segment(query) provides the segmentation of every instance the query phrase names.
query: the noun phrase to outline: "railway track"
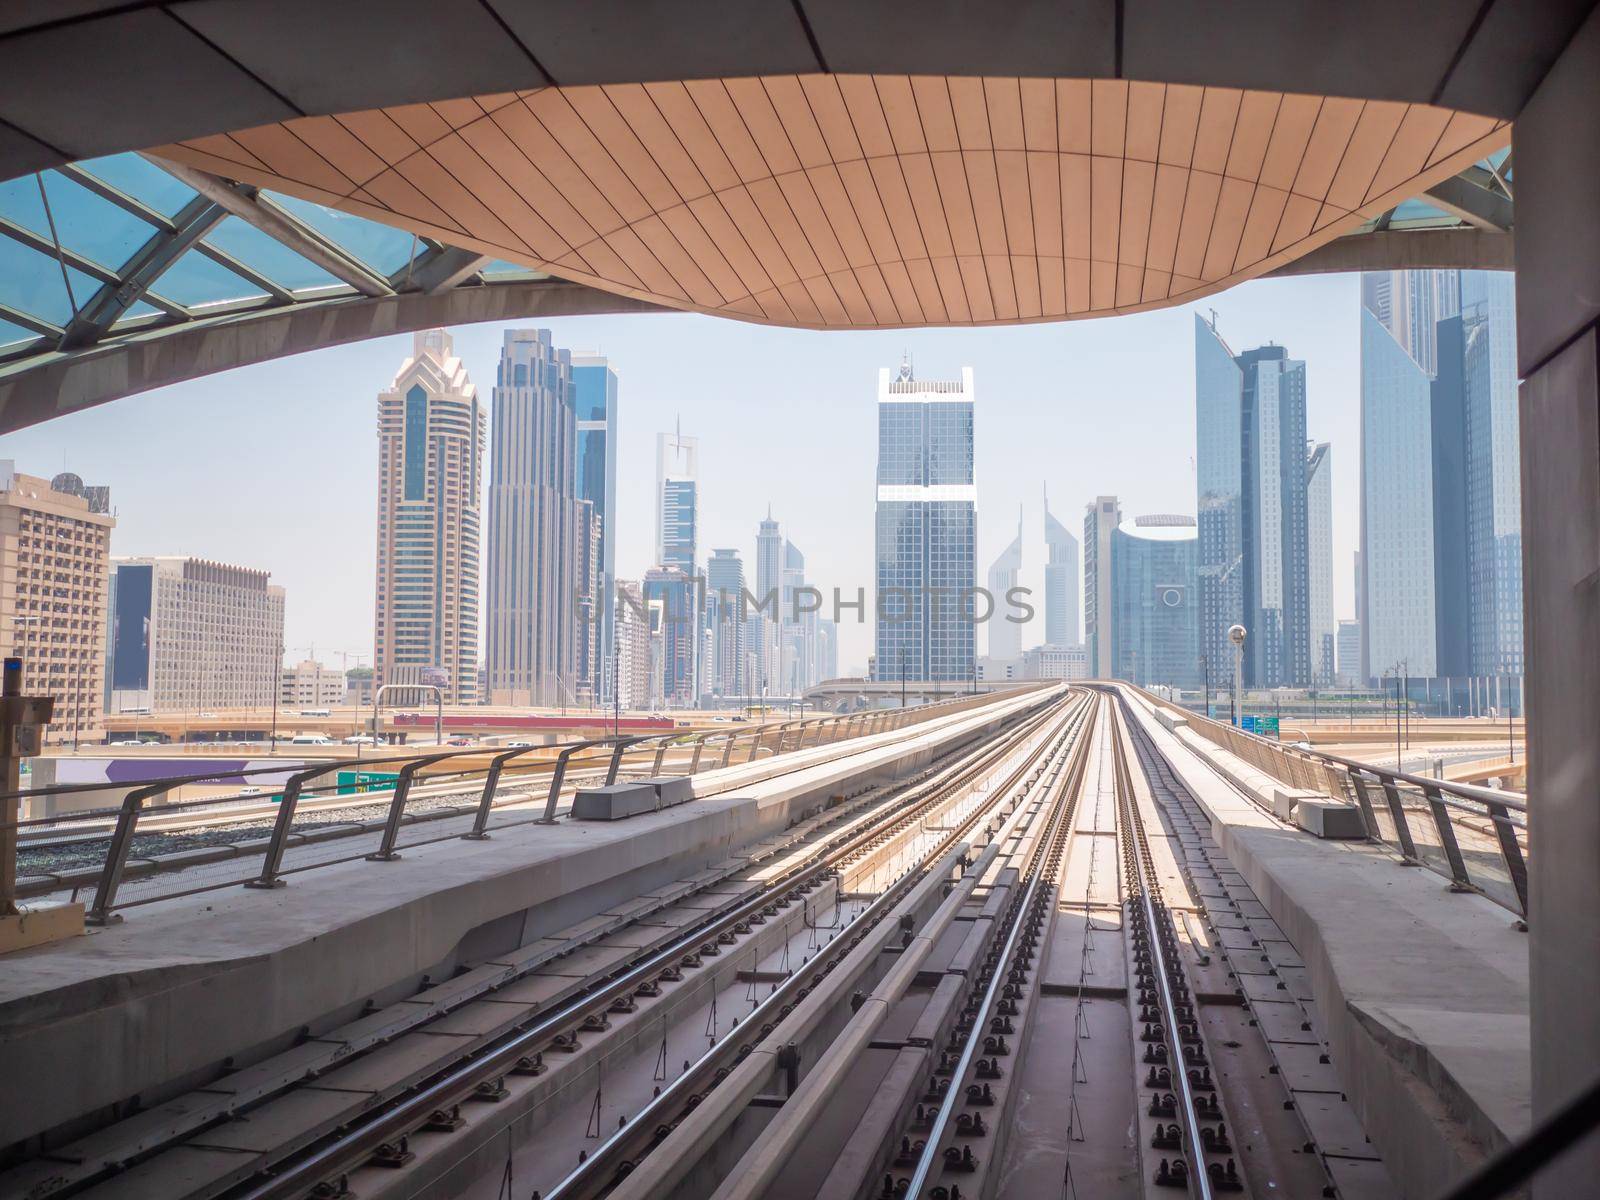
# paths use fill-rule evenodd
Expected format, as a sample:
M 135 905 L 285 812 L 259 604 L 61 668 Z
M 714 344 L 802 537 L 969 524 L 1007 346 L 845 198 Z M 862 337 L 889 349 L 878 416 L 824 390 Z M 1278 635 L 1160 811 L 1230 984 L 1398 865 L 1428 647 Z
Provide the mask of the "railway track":
M 911 832 L 945 818 L 969 830 L 982 813 L 975 788 L 1060 716 L 1046 707 L 994 742 L 958 752 L 907 786 L 883 788 L 753 848 L 729 872 L 705 872 L 599 933 L 524 955 L 521 962 L 488 964 L 442 986 L 452 997 L 412 996 L 410 1024 L 383 1009 L 353 1023 L 367 1026 L 364 1043 L 348 1025 L 310 1041 L 335 1047 L 313 1066 L 286 1064 L 274 1085 L 231 1091 L 228 1077 L 175 1104 L 171 1122 L 128 1121 L 9 1178 L 0 1178 L 0 1196 L 124 1196 L 136 1191 L 171 1196 L 335 1196 L 347 1194 L 350 1175 L 372 1165 L 397 1182 L 418 1156 L 413 1143 L 450 1139 L 476 1114 L 511 1097 L 513 1087 L 559 1096 L 582 1080 L 586 1060 L 602 1054 L 649 1010 L 665 1009 L 724 963 L 797 927 L 814 939 L 824 912 L 852 902 L 839 896 L 839 882 L 891 858 L 907 859 Z M 441 1050 L 423 1070 L 401 1070 L 397 1061 L 421 1049 Z M 208 1170 L 194 1170 L 201 1151 L 234 1150 L 232 1162 L 212 1153 Z M 902 880 L 940 856 L 919 851 Z M 957 834 L 943 830 L 936 844 L 945 848 Z M 859 940 L 866 926 L 851 926 L 848 937 Z M 486 971 L 493 981 L 461 982 Z M 479 1021 L 492 1010 L 494 1029 Z
M 1211 839 L 1207 820 L 1120 692 L 1075 689 L 986 743 L 956 750 L 907 783 L 874 789 L 748 850 L 748 859 L 645 898 L 629 918 L 537 955 L 419 1020 L 249 1102 L 221 1110 L 118 1164 L 82 1170 L 70 1186 L 16 1191 L 0 1176 L 0 1197 L 62 1195 L 293 1200 L 531 1197 L 537 1200 L 803 1200 L 960 1200 L 1057 1195 L 1074 1200 L 1144 1200 L 1165 1195 L 1373 1199 L 1393 1189 L 1340 1090 L 1295 951 Z

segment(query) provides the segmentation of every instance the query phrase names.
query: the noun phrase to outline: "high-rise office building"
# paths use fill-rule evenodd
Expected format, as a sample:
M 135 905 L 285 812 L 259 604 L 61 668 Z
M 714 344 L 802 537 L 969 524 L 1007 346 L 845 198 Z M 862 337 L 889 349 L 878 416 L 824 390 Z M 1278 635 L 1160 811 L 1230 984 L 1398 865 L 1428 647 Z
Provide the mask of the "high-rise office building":
M 1136 518 L 1111 533 L 1111 676 L 1144 686 L 1197 687 L 1202 680 L 1197 643 L 1197 536 L 1193 517 L 1160 515 Z
M 1308 603 L 1311 661 L 1311 683 L 1323 688 L 1333 683 L 1336 671 L 1336 632 L 1333 595 L 1332 492 L 1331 446 L 1327 443 L 1308 443 L 1306 473 L 1307 503 L 1306 510 Z
M 609 664 L 613 653 L 615 605 L 611 599 L 615 586 L 618 375 L 604 356 L 593 354 L 573 355 L 571 369 L 577 418 L 575 495 L 591 505 L 596 526 L 598 558 L 592 608 L 598 620 L 590 673 L 592 694 L 609 700 Z
M 783 549 L 783 565 L 780 575 L 780 611 L 781 643 L 780 694 L 798 696 L 815 681 L 814 670 L 815 635 L 817 616 L 815 611 L 804 611 L 811 601 L 801 602 L 800 590 L 807 587 L 804 555 L 794 543 L 785 538 Z
M 55 700 L 53 720 L 43 736 L 52 742 L 100 739 L 102 732 L 110 578 L 109 538 L 116 519 L 110 514 L 109 491 L 103 487 L 85 487 L 78 476 L 64 472 L 50 481 L 17 473 L 11 460 L 0 461 L 0 630 L 7 652 L 23 658 L 23 694 L 50 696 Z
M 616 584 L 614 623 L 616 653 L 608 667 L 612 676 L 610 696 L 613 704 L 625 710 L 639 710 L 651 706 L 651 627 L 648 607 L 645 602 L 642 585 L 639 581 L 618 580 Z
M 1017 585 L 1022 564 L 1022 514 L 1019 510 L 1017 535 L 990 566 L 987 581 L 991 609 L 987 622 L 989 657 L 1001 661 L 1019 659 L 1021 654 L 1021 623 L 1006 619 L 1014 613 L 1008 602 L 1009 591 Z
M 284 589 L 270 584 L 268 571 L 177 556 L 116 559 L 112 593 L 110 712 L 146 711 L 157 714 L 270 707 L 282 684 Z M 343 696 L 343 675 L 333 671 L 339 696 Z
M 1080 596 L 1078 539 L 1050 512 L 1046 496 L 1044 508 L 1045 539 L 1048 556 L 1045 569 L 1045 644 L 1053 646 L 1073 646 L 1081 643 L 1079 618 Z
M 973 372 L 965 367 L 960 380 L 916 380 L 908 361 L 896 372 L 881 370 L 878 388 L 879 449 L 876 502 L 876 614 L 874 672 L 878 679 L 959 680 L 970 678 L 976 665 L 971 593 L 975 583 L 976 494 L 974 468 Z
M 478 701 L 478 666 L 481 468 L 485 442 L 485 412 L 447 331 L 436 329 L 415 334 L 413 354 L 403 363 L 391 387 L 378 396 L 379 470 L 375 635 L 375 674 L 378 684 L 432 684 L 439 687 L 447 704 Z M 401 692 L 395 699 L 417 700 Z
M 1114 668 L 1112 606 L 1112 558 L 1113 536 L 1123 520 L 1116 496 L 1100 496 L 1086 508 L 1083 539 L 1084 628 L 1089 678 L 1110 679 Z
M 681 436 L 681 431 L 657 434 L 656 525 L 656 559 L 658 565 L 677 569 L 690 576 L 696 575 L 698 539 L 698 438 Z
M 1341 619 L 1338 623 L 1336 638 L 1336 683 L 1341 686 L 1352 687 L 1360 685 L 1362 677 L 1362 634 L 1359 621 Z
M 781 616 L 781 577 L 783 569 L 784 543 L 779 523 L 773 518 L 769 503 L 767 515 L 758 525 L 754 586 L 755 605 L 749 619 L 759 621 L 770 620 L 777 623 Z M 762 680 L 771 675 L 771 682 L 775 687 L 779 673 L 779 660 L 768 655 L 769 639 L 765 627 L 752 629 L 747 640 L 755 656 L 754 677 L 758 691 Z
M 1496 688 L 1518 687 L 1523 670 L 1521 474 L 1514 280 L 1509 272 L 1462 271 L 1460 277 L 1468 467 L 1467 530 L 1471 622 L 1470 671 L 1493 696 Z M 1513 703 L 1513 697 L 1500 694 L 1495 706 Z
M 1370 309 L 1361 312 L 1361 519 L 1363 679 L 1370 679 L 1405 662 L 1410 673 L 1423 678 L 1435 675 L 1437 662 L 1434 539 L 1434 464 L 1431 378 Z
M 547 705 L 576 702 L 587 685 L 580 670 L 579 629 L 585 606 L 580 602 L 594 552 L 593 509 L 577 497 L 577 414 L 570 353 L 552 346 L 550 330 L 509 330 L 505 333 L 493 397 L 489 494 L 489 547 L 486 586 L 486 676 L 490 702 L 499 705 Z
M 1246 627 L 1244 682 L 1269 687 L 1308 683 L 1312 675 L 1307 565 L 1305 424 L 1306 418 L 1306 374 L 1304 362 L 1290 359 L 1284 347 L 1269 345 L 1233 355 L 1212 323 L 1196 316 L 1197 477 L 1203 654 L 1211 661 L 1231 662 L 1226 629 L 1236 622 Z
M 828 619 L 819 619 L 817 623 L 817 655 L 816 682 L 838 678 L 838 628 L 835 621 Z
M 743 561 L 736 549 L 713 549 L 706 568 L 706 599 L 710 644 L 703 689 L 706 694 L 733 696 L 743 694 L 746 676 L 745 657 L 746 607 L 742 599 L 746 583 Z
M 652 649 L 652 689 L 655 703 L 661 707 L 688 708 L 697 705 L 699 694 L 695 667 L 703 628 L 697 598 L 696 581 L 677 567 L 655 567 L 645 573 L 643 584 L 643 599 L 649 611 Z
M 1200 678 L 1198 544 L 1195 518 L 1160 514 L 1125 522 L 1116 496 L 1100 496 L 1086 510 L 1084 536 L 1086 670 L 1090 678 L 1118 678 L 1144 685 L 1195 687 Z
M 563 699 L 591 702 L 598 698 L 605 664 L 601 656 L 601 635 L 605 625 L 606 589 L 602 584 L 601 569 L 603 551 L 601 522 L 591 502 L 581 498 L 576 501 L 576 554 L 572 584 L 572 597 L 575 645 L 575 660 L 571 685 L 562 689 Z
M 1442 679 L 1447 708 L 1475 712 L 1519 702 L 1522 650 L 1520 481 L 1512 278 L 1503 272 L 1378 272 L 1362 277 L 1362 571 L 1358 579 L 1358 609 L 1364 646 L 1363 680 L 1399 669 L 1436 697 L 1432 682 Z M 1407 309 L 1432 318 L 1431 330 L 1421 329 L 1422 316 L 1403 323 L 1396 315 L 1395 295 L 1413 297 Z

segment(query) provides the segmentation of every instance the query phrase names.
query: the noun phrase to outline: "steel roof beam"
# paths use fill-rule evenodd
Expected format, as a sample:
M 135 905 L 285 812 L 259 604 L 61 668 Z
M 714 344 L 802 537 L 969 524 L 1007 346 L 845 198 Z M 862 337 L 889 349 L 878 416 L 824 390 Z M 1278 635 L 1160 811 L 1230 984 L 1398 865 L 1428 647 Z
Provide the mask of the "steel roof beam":
M 389 282 L 397 290 L 412 290 L 433 294 L 455 287 L 471 277 L 493 260 L 490 256 L 473 251 L 449 246 L 435 246 L 430 251 L 391 276 Z
M 1505 233 L 1513 227 L 1513 206 L 1511 200 L 1458 175 L 1429 188 L 1424 194 L 1426 200 L 1448 213 L 1482 230 Z
M 262 202 L 255 188 L 230 182 L 219 177 L 147 154 L 148 159 L 196 191 L 257 228 L 363 295 L 375 298 L 394 294 L 394 288 L 383 278 L 274 206 Z
M 78 311 L 60 338 L 58 350 L 77 349 L 97 342 L 121 315 L 147 294 L 152 284 L 227 214 L 222 207 L 202 196 L 197 196 L 173 218 L 171 231 L 159 230 L 134 254 L 115 283 L 107 283 Z

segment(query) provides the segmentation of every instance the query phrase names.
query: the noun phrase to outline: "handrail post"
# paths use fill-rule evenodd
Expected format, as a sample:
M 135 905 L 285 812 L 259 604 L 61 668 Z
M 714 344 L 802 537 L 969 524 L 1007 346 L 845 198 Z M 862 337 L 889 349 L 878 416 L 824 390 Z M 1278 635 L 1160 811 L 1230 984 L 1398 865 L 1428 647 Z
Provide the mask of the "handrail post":
M 645 738 L 634 736 L 619 739 L 616 743 L 615 749 L 610 761 L 604 784 L 609 787 L 615 783 L 620 770 L 623 754 L 628 749 Z
M 1445 853 L 1452 877 L 1452 890 L 1470 891 L 1475 889 L 1472 883 L 1445 805 L 1437 788 L 1424 786 L 1423 792 L 1432 813 L 1442 848 Z
M 556 823 L 555 814 L 560 792 L 563 784 L 569 760 L 575 752 L 600 744 L 592 741 L 575 743 L 562 749 L 558 755 L 552 776 L 544 813 L 537 823 L 548 824 Z
M 656 756 L 652 765 L 651 774 L 653 776 L 659 775 L 669 744 L 669 736 L 663 736 L 660 741 Z
M 168 786 L 155 786 L 133 789 L 125 796 L 90 910 L 85 915 L 85 925 L 104 926 L 119 922 L 123 919 L 111 911 L 124 871 L 135 827 L 145 799 L 171 790 Z
M 1503 859 L 1518 899 L 1520 908 L 1525 919 L 1528 914 L 1528 885 L 1526 865 L 1516 834 L 1516 830 L 1509 819 L 1509 811 L 1504 804 L 1486 800 L 1485 805 L 1495 828 Z
M 291 831 L 299 799 L 305 782 L 324 770 L 319 768 L 310 772 L 294 773 L 286 783 L 279 805 L 270 842 L 264 855 L 261 872 L 257 878 L 246 881 L 243 886 L 254 889 L 273 889 L 287 885 L 279 874 L 288 835 Z M 355 769 L 359 775 L 359 766 Z
M 1387 776 L 1380 776 L 1380 781 L 1385 793 L 1392 818 L 1396 827 L 1396 834 L 1400 841 L 1402 856 L 1408 865 L 1421 865 L 1394 779 Z
M 518 748 L 492 758 L 475 816 L 472 830 L 461 836 L 466 840 L 488 840 L 490 836 L 486 830 L 487 822 L 504 764 L 512 759 L 542 747 L 529 747 Z
M 1356 794 L 1358 806 L 1370 838 L 1381 841 L 1381 834 L 1363 776 L 1359 772 L 1351 771 L 1349 777 Z
M 407 797 L 415 774 L 422 767 L 453 755 L 445 754 L 426 757 L 406 764 L 399 772 L 386 820 L 380 848 L 375 852 L 365 856 L 367 861 L 394 861 L 401 857 L 395 848 Z
M 712 734 L 704 733 L 697 736 L 689 770 L 689 775 L 697 774 L 706 739 Z
M 723 768 L 727 767 L 730 763 L 733 747 L 739 735 L 737 732 L 730 731 L 727 735 L 727 740 L 725 744 L 720 764 Z

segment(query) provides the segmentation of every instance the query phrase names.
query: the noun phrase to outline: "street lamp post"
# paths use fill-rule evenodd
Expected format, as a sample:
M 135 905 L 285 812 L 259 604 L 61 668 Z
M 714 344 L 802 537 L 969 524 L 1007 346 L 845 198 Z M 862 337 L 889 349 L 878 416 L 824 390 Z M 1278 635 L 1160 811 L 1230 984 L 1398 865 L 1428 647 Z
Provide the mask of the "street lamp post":
M 1242 727 L 1242 659 L 1243 649 L 1247 634 L 1246 628 L 1239 624 L 1234 624 L 1229 628 L 1227 636 L 1235 651 L 1235 665 L 1233 695 L 1234 723 L 1235 727 Z
M 906 652 L 903 646 L 900 653 L 901 667 L 901 682 L 902 686 L 901 703 L 901 707 L 905 709 L 907 700 L 906 681 Z
M 1202 653 L 1199 659 L 1199 664 L 1202 668 L 1204 692 L 1204 713 L 1207 718 L 1211 718 L 1209 667 L 1208 657 Z
M 280 640 L 277 646 L 277 655 L 271 692 L 272 704 L 272 714 L 270 738 L 269 755 L 275 755 L 276 751 L 278 714 L 280 694 L 282 689 L 282 668 L 283 646 Z M 357 745 L 357 758 L 360 758 L 360 743 Z

